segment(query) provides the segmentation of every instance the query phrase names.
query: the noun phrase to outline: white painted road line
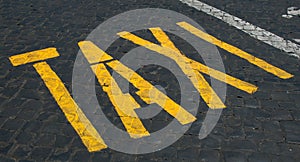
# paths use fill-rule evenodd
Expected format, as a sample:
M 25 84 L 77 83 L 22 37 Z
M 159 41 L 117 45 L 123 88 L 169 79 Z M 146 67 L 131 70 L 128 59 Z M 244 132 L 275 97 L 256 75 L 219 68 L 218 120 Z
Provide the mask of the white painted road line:
M 300 43 L 300 39 L 294 39 L 294 41 L 298 42 L 299 43 Z
M 282 15 L 282 17 L 289 19 L 293 18 L 295 16 L 300 16 L 300 9 L 299 9 L 296 7 L 291 7 L 287 8 L 287 14 Z
M 252 37 L 263 42 L 283 51 L 287 52 L 288 55 L 300 58 L 300 45 L 292 42 L 281 37 L 266 30 L 251 24 L 237 17 L 230 15 L 230 14 L 216 8 L 204 3 L 197 0 L 178 0 L 183 3 L 188 4 L 187 5 L 214 17 L 219 19 L 228 24 L 248 34 Z

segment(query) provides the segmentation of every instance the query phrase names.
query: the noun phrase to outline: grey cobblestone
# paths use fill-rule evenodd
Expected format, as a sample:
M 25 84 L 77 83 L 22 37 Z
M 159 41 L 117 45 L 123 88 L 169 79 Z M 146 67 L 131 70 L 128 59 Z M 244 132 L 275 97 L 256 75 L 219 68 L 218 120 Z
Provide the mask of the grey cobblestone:
M 299 52 L 299 46 L 287 42 L 283 46 L 280 38 L 265 32 L 264 28 L 277 34 L 286 39 L 291 40 L 294 35 L 300 36 L 298 27 L 300 22 L 296 17 L 291 21 L 279 18 L 275 11 L 286 10 L 287 5 L 297 5 L 298 1 L 279 0 L 275 2 L 269 0 L 253 1 L 243 1 L 201 0 L 206 3 L 244 19 L 262 28 L 255 28 L 246 22 L 223 13 L 218 10 L 199 4 L 203 11 L 208 11 L 215 16 L 233 24 L 247 33 L 242 32 L 218 19 L 196 10 L 178 1 L 160 1 L 110 0 L 77 2 L 73 1 L 45 1 L 30 0 L 26 1 L 0 1 L 0 100 L 0 162 L 11 161 L 27 162 L 34 161 L 166 161 L 249 161 L 299 161 L 300 157 L 300 66 L 299 60 L 286 56 L 286 51 L 294 53 Z M 31 65 L 23 65 L 19 67 L 13 67 L 9 62 L 8 57 L 15 54 L 51 47 L 56 47 L 60 53 L 60 57 L 46 61 L 61 78 L 70 92 L 72 84 L 72 71 L 74 60 L 79 49 L 77 42 L 83 40 L 98 25 L 109 18 L 125 11 L 144 7 L 163 8 L 173 10 L 184 14 L 195 20 L 210 34 L 228 43 L 236 46 L 293 74 L 294 78 L 282 80 L 219 48 L 227 73 L 260 87 L 255 94 L 248 94 L 228 85 L 226 102 L 227 108 L 223 110 L 220 120 L 209 136 L 202 140 L 198 140 L 198 134 L 207 111 L 207 107 L 202 100 L 199 107 L 198 119 L 186 133 L 177 142 L 166 148 L 153 153 L 142 155 L 130 155 L 118 152 L 108 148 L 98 152 L 89 153 L 77 134 L 67 120 L 42 81 Z M 172 87 L 169 92 L 176 97 L 177 92 L 171 82 L 170 76 L 164 74 L 158 75 L 162 72 L 151 67 L 153 71 L 148 78 L 167 81 L 160 82 L 161 86 Z M 106 94 L 99 94 L 100 103 L 106 108 L 107 115 L 113 122 L 122 127 L 119 119 L 113 112 L 112 104 L 104 101 Z M 161 120 L 144 121 L 151 130 L 158 130 L 173 118 L 163 115 Z M 174 38 L 176 45 L 191 57 L 196 55 L 194 49 L 181 40 Z M 134 46 L 127 42 L 121 41 L 113 45 L 111 52 L 120 55 L 129 50 L 121 47 Z M 148 40 L 155 39 L 144 33 Z M 254 38 L 267 41 L 268 45 Z M 283 50 L 278 50 L 270 45 L 276 46 Z

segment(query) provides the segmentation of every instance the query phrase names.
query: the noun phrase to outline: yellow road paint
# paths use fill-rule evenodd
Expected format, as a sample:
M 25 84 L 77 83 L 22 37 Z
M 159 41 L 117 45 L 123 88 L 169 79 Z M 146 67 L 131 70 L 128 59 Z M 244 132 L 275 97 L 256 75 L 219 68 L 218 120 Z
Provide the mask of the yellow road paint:
M 161 28 L 157 27 L 155 28 L 149 28 L 149 29 L 152 33 L 155 38 L 159 41 L 162 47 L 170 48 L 175 51 L 177 55 L 182 53 L 174 44 L 169 38 L 167 35 Z
M 78 43 L 78 44 L 83 54 L 89 63 L 92 64 L 98 63 L 114 59 L 104 51 L 99 48 L 91 42 L 89 41 L 82 41 Z M 134 99 L 130 94 L 123 94 L 123 101 L 129 101 L 135 106 L 130 106 L 135 109 L 140 108 L 140 106 Z M 110 76 L 111 75 L 104 70 L 103 72 L 101 71 L 95 71 L 96 67 L 95 66 L 91 66 L 92 69 L 97 78 L 98 76 L 99 77 L 103 75 L 106 77 Z M 110 99 L 114 99 L 115 95 L 109 95 L 109 97 L 113 97 Z M 114 92 L 122 92 L 121 89 L 119 91 L 116 87 L 116 91 Z M 102 85 L 102 83 L 100 82 L 98 83 Z M 99 78 L 98 77 L 98 79 L 99 82 Z M 109 90 L 108 92 L 110 92 Z
M 45 60 L 50 58 L 54 58 L 59 56 L 59 54 L 56 49 L 57 48 L 45 48 L 47 49 L 37 50 L 32 52 L 28 52 L 26 53 L 16 55 L 9 57 L 9 59 L 11 62 L 13 66 L 17 66 L 28 63 Z
M 142 100 L 149 104 L 152 103 L 156 103 L 160 106 L 171 115 L 177 119 L 181 124 L 187 124 L 192 122 L 196 120 L 196 118 L 175 102 L 166 95 L 157 89 L 150 83 L 144 79 L 138 74 L 134 71 L 130 69 L 117 60 L 116 60 L 106 63 L 106 64 L 114 70 L 131 83 L 137 88 L 140 90 L 136 93 L 141 97 Z M 150 97 L 151 92 L 155 94 L 156 95 L 151 95 L 152 97 L 151 99 Z
M 205 79 L 199 72 L 193 69 L 192 68 L 189 61 L 184 56 L 179 53 L 177 49 L 175 50 L 174 50 L 169 47 L 163 47 L 165 46 L 169 46 L 169 41 L 168 44 L 164 44 L 164 46 L 160 46 L 143 39 L 135 35 L 128 32 L 122 32 L 117 34 L 123 38 L 131 41 L 134 43 L 154 51 L 171 58 L 177 63 L 182 70 L 189 78 L 195 87 L 198 91 L 200 95 L 206 103 L 207 104 L 209 108 L 214 109 L 227 108 Z M 154 36 L 160 37 L 159 39 L 163 42 L 166 42 L 166 39 L 160 39 L 161 34 L 163 33 L 159 33 Z
M 233 54 L 242 58 L 255 65 L 272 74 L 280 78 L 284 79 L 288 79 L 292 77 L 293 77 L 293 75 L 285 71 L 270 64 L 265 61 L 254 56 L 240 49 L 218 39 L 202 31 L 191 25 L 186 22 L 179 22 L 176 24 L 198 37 L 223 49 Z
M 87 42 L 89 41 L 82 41 L 78 43 L 79 46 L 84 55 L 90 64 L 98 63 L 101 62 L 111 60 L 113 59 L 110 55 L 106 54 L 106 52 L 100 49 L 96 46 L 91 44 Z M 100 56 L 102 57 L 99 57 Z
M 139 89 L 138 95 L 140 96 L 142 100 L 149 104 L 152 103 L 156 103 L 169 113 L 171 115 L 177 119 L 181 124 L 187 124 L 192 122 L 196 120 L 196 118 L 167 96 L 160 91 L 150 83 L 144 79 L 138 74 L 134 71 L 130 69 L 117 60 L 115 60 L 107 63 L 105 63 L 109 66 L 127 80 L 131 83 L 137 88 Z M 89 41 L 83 41 L 78 43 L 80 47 L 85 46 L 88 48 L 98 48 L 96 51 L 100 50 L 100 54 L 92 51 L 95 56 L 98 55 L 98 57 L 107 57 L 111 56 L 109 55 L 96 46 L 95 44 Z M 85 48 L 81 48 L 83 49 L 83 54 L 84 54 L 90 51 L 84 51 Z M 90 46 L 95 46 L 93 47 L 88 47 Z M 150 96 L 150 94 L 154 94 Z M 98 72 L 101 73 L 101 71 Z M 157 97 L 152 97 L 155 96 Z
M 217 70 L 213 69 L 198 62 L 191 59 L 189 59 L 191 63 L 192 68 L 197 70 L 198 71 L 206 74 L 218 80 L 226 83 L 230 85 L 246 92 L 252 94 L 257 91 L 258 87 L 250 83 L 243 81 L 239 79 L 226 74 Z
M 140 107 L 140 106 L 130 94 L 124 94 L 118 86 L 116 82 L 106 68 L 104 64 L 100 63 L 101 64 L 92 65 L 91 67 L 103 89 L 108 95 L 110 99 L 126 129 L 129 134 L 132 138 L 140 138 L 146 136 L 150 136 L 150 134 L 145 128 L 142 122 L 137 115 L 134 110 L 135 108 Z
M 150 28 L 150 30 L 155 37 L 161 44 L 162 47 L 170 48 L 176 51 L 176 55 L 171 55 L 169 54 L 165 56 L 172 58 L 176 57 L 181 54 L 185 61 L 190 63 L 190 64 L 193 69 L 206 74 L 218 80 L 226 83 L 232 86 L 251 94 L 257 91 L 258 87 L 254 85 L 241 80 L 231 76 L 219 71 L 209 67 L 203 64 L 191 59 L 186 57 L 174 44 L 169 38 L 165 32 L 160 28 Z
M 33 65 L 36 70 L 46 85 L 52 95 L 65 115 L 67 119 L 71 124 L 82 140 L 84 144 L 87 148 L 89 152 L 98 151 L 108 147 L 103 140 L 96 130 L 72 98 L 68 91 L 61 80 L 57 75 L 46 62 L 40 62 Z
M 123 94 L 123 93 L 115 81 L 107 70 L 104 64 L 96 64 L 91 67 L 98 80 L 99 84 L 103 87 L 103 90 L 107 93 L 119 116 L 127 131 L 132 138 L 140 138 L 144 136 L 149 136 L 150 134 L 144 127 L 137 115 L 134 111 L 134 109 L 141 107 L 130 94 Z M 86 58 L 90 64 L 106 61 L 113 59 L 110 55 L 107 54 L 95 45 L 87 41 L 83 41 L 78 43 L 79 46 L 83 54 Z

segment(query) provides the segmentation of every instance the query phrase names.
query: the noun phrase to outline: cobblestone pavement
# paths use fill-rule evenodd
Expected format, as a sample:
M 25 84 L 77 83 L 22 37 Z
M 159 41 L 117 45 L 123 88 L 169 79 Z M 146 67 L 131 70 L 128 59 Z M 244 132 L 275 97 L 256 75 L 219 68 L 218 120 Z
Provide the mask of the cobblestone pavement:
M 284 52 L 255 39 L 243 32 L 215 18 L 188 6 L 177 0 L 148 1 L 144 0 L 58 1 L 25 0 L 19 1 L 0 1 L 0 119 L 0 161 L 94 161 L 251 161 L 300 161 L 300 64 L 299 59 L 288 55 Z M 8 58 L 12 55 L 55 46 L 61 55 L 54 59 L 46 60 L 61 79 L 70 92 L 72 88 L 72 69 L 79 48 L 77 43 L 85 39 L 90 32 L 102 22 L 113 16 L 129 10 L 149 7 L 168 9 L 181 13 L 191 18 L 201 25 L 208 33 L 220 39 L 271 63 L 276 66 L 294 75 L 292 79 L 284 80 L 276 77 L 220 48 L 219 50 L 225 66 L 226 73 L 258 86 L 258 91 L 252 95 L 229 86 L 227 88 L 226 106 L 216 126 L 206 139 L 199 140 L 198 135 L 203 119 L 208 108 L 202 100 L 197 115 L 198 120 L 192 124 L 191 128 L 176 142 L 170 146 L 157 152 L 140 155 L 131 155 L 118 152 L 108 148 L 97 152 L 89 153 L 80 138 L 66 119 L 63 113 L 34 69 L 31 64 L 18 67 L 13 67 Z M 203 0 L 201 1 L 222 10 L 289 40 L 300 39 L 300 17 L 294 17 L 288 20 L 280 15 L 286 14 L 286 8 L 293 6 L 300 7 L 300 0 L 262 0 L 256 1 L 246 0 L 242 1 L 236 0 Z M 137 71 L 148 80 L 165 88 L 166 92 L 177 102 L 180 96 L 177 85 L 168 70 L 157 67 L 148 66 Z M 106 113 L 112 122 L 123 129 L 118 118 L 111 105 L 99 86 L 97 86 L 98 98 L 102 105 L 108 109 Z M 171 117 L 161 113 L 157 117 L 144 121 L 150 131 L 157 131 L 170 121 Z M 117 56 L 136 46 L 125 40 L 118 40 L 108 49 Z M 192 47 L 177 40 L 176 46 L 192 56 L 195 52 Z M 145 38 L 155 41 L 147 31 L 138 31 Z

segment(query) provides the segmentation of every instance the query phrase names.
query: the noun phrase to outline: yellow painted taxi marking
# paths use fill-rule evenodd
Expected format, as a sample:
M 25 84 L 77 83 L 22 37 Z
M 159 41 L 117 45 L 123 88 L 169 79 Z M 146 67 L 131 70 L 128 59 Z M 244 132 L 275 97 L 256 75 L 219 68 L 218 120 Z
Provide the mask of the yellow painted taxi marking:
M 118 86 L 116 82 L 111 75 L 109 71 L 108 71 L 103 63 L 99 63 L 91 66 L 92 69 L 103 89 L 103 91 L 107 93 L 121 120 L 130 136 L 130 137 L 135 138 L 140 138 L 146 136 L 150 136 L 150 134 L 146 129 L 143 124 L 134 110 L 136 108 L 140 107 L 140 106 L 130 94 L 124 94 Z M 85 53 L 87 52 L 82 52 Z
M 134 71 L 127 67 L 117 60 L 112 60 L 114 61 L 106 62 L 105 64 L 112 68 L 115 71 L 131 83 L 137 88 L 140 90 L 137 93 L 141 98 L 144 101 L 149 104 L 153 103 L 157 103 L 160 106 L 171 115 L 177 119 L 181 124 L 187 124 L 192 122 L 196 120 L 196 118 L 191 114 L 171 99 L 166 95 L 160 91 L 150 83 L 147 81 Z M 94 51 L 90 51 L 93 53 L 88 53 L 88 55 L 93 55 L 100 57 L 100 54 L 102 54 L 102 57 L 106 58 L 109 56 L 108 54 L 99 48 L 93 43 L 89 41 L 83 41 L 78 43 L 84 55 L 89 51 L 85 51 L 85 49 L 98 48 L 98 49 Z M 154 94 L 154 95 L 150 97 L 150 94 Z M 108 56 L 103 56 L 104 55 L 108 55 Z
M 97 131 L 90 122 L 72 98 L 68 91 L 63 83 L 57 75 L 46 62 L 41 62 L 33 64 L 33 66 L 42 79 L 48 89 L 63 112 L 67 119 L 78 134 L 84 144 L 87 148 L 89 152 L 98 151 L 108 147 L 107 146 Z M 38 52 L 43 51 L 43 52 L 48 51 L 47 53 L 51 56 L 54 56 L 58 54 L 51 54 L 51 51 L 56 53 L 56 50 L 36 50 L 38 51 L 29 52 L 31 57 L 31 58 L 35 58 L 34 61 L 38 61 L 43 60 L 47 57 L 40 57 L 39 59 L 34 55 L 43 56 Z M 14 66 L 18 66 L 20 62 L 18 64 L 12 62 L 15 58 L 27 57 L 23 54 L 10 57 L 11 62 Z M 26 63 L 23 60 L 22 64 Z M 28 61 L 31 62 L 33 61 Z
M 288 79 L 292 77 L 293 77 L 293 75 L 285 71 L 270 64 L 265 61 L 254 56 L 238 48 L 220 40 L 202 31 L 197 28 L 186 22 L 179 22 L 176 24 L 198 37 L 221 48 L 229 52 L 246 60 L 251 63 L 276 76 L 283 79 Z
M 161 28 L 157 27 L 158 28 L 150 28 L 150 30 L 158 41 L 160 42 L 163 47 L 170 48 L 177 52 L 176 53 L 177 55 L 181 54 L 186 61 L 190 63 L 190 64 L 193 69 L 208 75 L 218 80 L 226 83 L 232 86 L 251 94 L 257 91 L 258 87 L 254 85 L 231 76 L 219 71 L 209 67 L 203 64 L 191 59 L 186 57 L 173 43 L 169 38 L 167 35 Z M 168 55 L 168 57 L 172 58 L 177 56 Z
M 195 87 L 198 91 L 200 95 L 206 103 L 207 104 L 209 108 L 214 109 L 227 108 L 205 79 L 199 72 L 191 68 L 187 68 L 190 66 L 190 62 L 188 62 L 185 57 L 174 50 L 170 49 L 172 48 L 165 47 L 152 43 L 137 36 L 128 32 L 122 32 L 117 34 L 123 38 L 131 41 L 136 44 L 143 46 L 149 49 L 157 52 L 173 59 L 178 65 L 182 70 L 189 78 Z
M 104 91 L 108 94 L 108 96 L 120 117 L 123 124 L 131 138 L 139 138 L 150 135 L 137 115 L 134 109 L 141 107 L 129 93 L 124 94 L 106 67 L 107 65 L 140 90 L 137 93 L 143 101 L 149 104 L 155 103 L 162 107 L 167 112 L 175 118 L 182 124 L 190 124 L 197 118 L 183 108 L 134 71 L 123 64 L 89 41 L 83 41 L 78 43 L 79 47 L 90 64 L 92 69 Z M 33 65 L 66 117 L 80 137 L 84 144 L 90 152 L 101 150 L 108 147 L 102 138 L 89 120 L 75 102 L 61 80 L 46 62 L 37 62 L 60 56 L 55 48 L 47 48 L 8 57 L 13 66 L 17 66 L 29 63 L 36 62 Z M 211 68 L 187 57 L 178 49 L 161 28 L 150 28 L 150 30 L 161 45 L 154 44 L 126 31 L 118 33 L 119 36 L 172 59 L 177 63 L 182 70 L 191 81 L 209 107 L 213 109 L 224 108 L 226 107 L 205 79 L 201 73 L 203 73 L 228 84 L 249 93 L 253 93 L 257 90 L 256 86 Z M 287 79 L 293 77 L 293 75 L 262 60 L 238 48 L 224 42 L 204 32 L 185 22 L 179 22 L 178 25 L 188 31 L 200 38 L 244 59 L 253 64 L 274 75 L 283 79 Z
M 197 117 L 195 117 L 163 93 L 150 83 L 144 79 L 134 71 L 130 69 L 117 60 L 107 63 L 108 67 L 109 66 L 113 69 L 123 77 L 131 82 L 135 87 L 139 89 L 137 93 L 141 98 L 144 101 L 149 104 L 152 103 L 156 103 L 172 116 L 176 118 L 181 124 L 188 124 L 195 121 Z M 150 96 L 150 94 L 154 94 Z
M 59 54 L 56 49 L 57 48 L 45 48 L 47 49 L 38 50 L 31 52 L 29 52 L 25 53 L 16 55 L 9 57 L 9 59 L 13 66 L 18 66 L 24 64 L 30 63 L 33 62 L 40 61 L 52 58 L 58 57 L 59 55 Z
M 79 42 L 78 45 L 80 48 L 83 54 L 87 60 L 90 64 L 93 64 L 105 61 L 111 60 L 114 58 L 107 54 L 105 54 L 107 53 L 96 46 L 94 45 L 89 45 L 87 42 L 83 41 L 81 42 Z

